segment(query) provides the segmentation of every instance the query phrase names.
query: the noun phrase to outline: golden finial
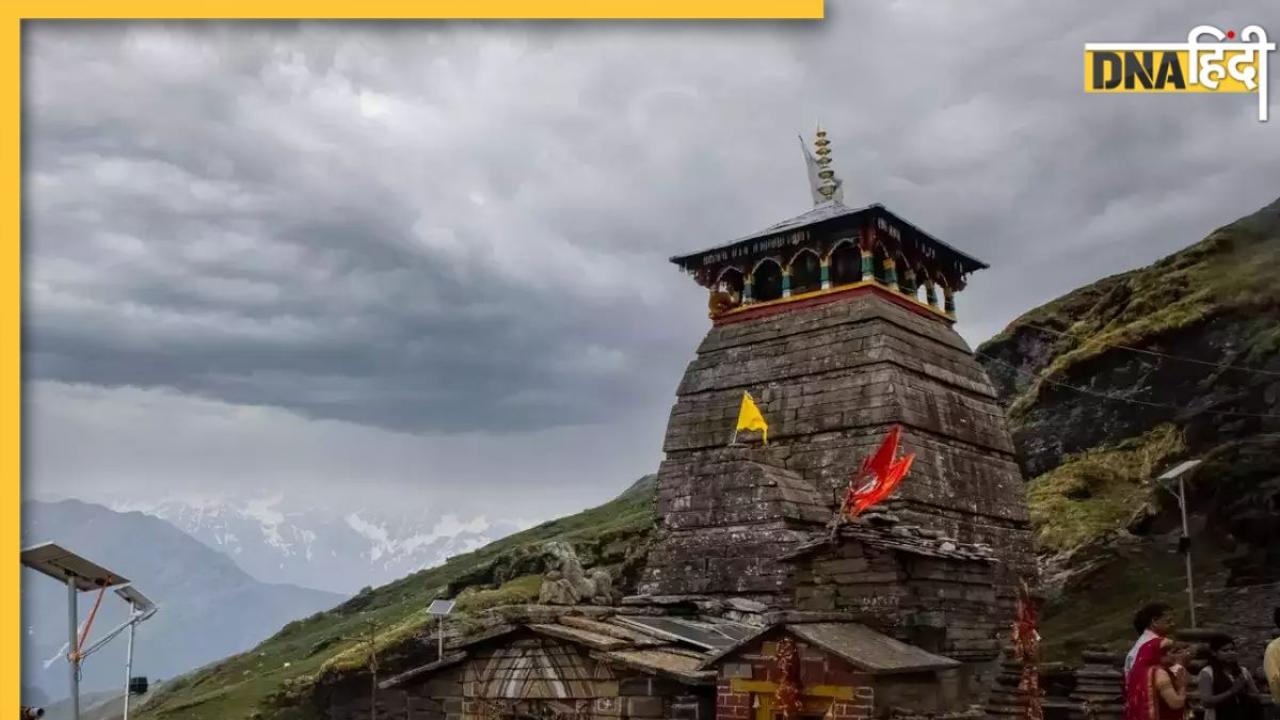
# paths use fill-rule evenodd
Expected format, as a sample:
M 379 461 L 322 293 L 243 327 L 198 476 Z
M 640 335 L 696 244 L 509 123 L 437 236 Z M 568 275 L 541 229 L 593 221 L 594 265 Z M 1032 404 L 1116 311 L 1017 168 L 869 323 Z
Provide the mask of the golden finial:
M 827 133 L 819 126 L 816 132 L 815 153 L 818 157 L 816 163 L 819 168 L 817 175 L 821 182 L 817 191 L 828 201 L 832 200 L 838 188 L 838 182 L 835 177 L 835 171 L 830 166 L 832 161 L 830 157 L 831 151 L 829 147 L 831 141 L 827 140 Z

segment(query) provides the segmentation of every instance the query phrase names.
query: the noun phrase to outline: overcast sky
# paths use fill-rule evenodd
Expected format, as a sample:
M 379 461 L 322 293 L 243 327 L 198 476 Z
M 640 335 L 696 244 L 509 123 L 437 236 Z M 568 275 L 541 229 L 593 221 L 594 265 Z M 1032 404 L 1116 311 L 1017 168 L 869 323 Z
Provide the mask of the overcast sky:
M 705 293 L 665 259 L 770 226 L 811 206 L 796 134 L 826 127 L 849 205 L 877 202 L 990 264 L 958 298 L 961 333 L 975 346 L 1020 313 L 1088 281 L 1153 261 L 1280 196 L 1280 120 L 1259 124 L 1254 95 L 1087 95 L 1082 92 L 1082 44 L 1091 41 L 1181 41 L 1197 23 L 1235 29 L 1256 22 L 1280 36 L 1280 16 L 1255 2 L 1204 3 L 858 2 L 840 0 L 822 23 L 582 24 L 27 24 L 24 36 L 26 493 L 80 497 L 289 493 L 336 503 L 428 502 L 443 511 L 543 519 L 603 501 L 658 464 L 664 427 L 681 374 L 707 327 Z

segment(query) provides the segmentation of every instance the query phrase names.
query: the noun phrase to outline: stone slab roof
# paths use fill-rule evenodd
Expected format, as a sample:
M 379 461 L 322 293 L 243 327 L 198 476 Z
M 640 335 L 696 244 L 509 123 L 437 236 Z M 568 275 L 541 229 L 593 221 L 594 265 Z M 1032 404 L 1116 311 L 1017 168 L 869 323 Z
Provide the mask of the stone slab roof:
M 427 676 L 438 670 L 453 666 L 466 659 L 467 654 L 463 652 L 456 652 L 445 656 L 438 660 L 426 665 L 420 666 L 394 676 L 383 681 L 378 684 L 379 689 L 387 689 L 401 685 L 415 678 Z
M 842 658 L 861 671 L 871 674 L 894 674 L 926 671 L 959 667 L 959 661 L 931 653 L 882 634 L 860 623 L 846 622 L 823 622 L 819 623 L 791 623 L 767 628 L 716 654 L 704 661 L 702 668 L 709 668 L 755 640 L 780 627 L 799 638 Z
M 618 622 L 635 627 L 644 632 L 676 642 L 692 645 L 707 651 L 717 651 L 734 645 L 743 638 L 753 634 L 754 628 L 734 622 L 719 620 L 696 620 L 678 617 L 619 617 Z
M 996 558 L 991 548 L 985 545 L 963 543 L 919 527 L 899 523 L 894 515 L 883 513 L 843 525 L 839 532 L 840 538 L 853 539 L 875 547 L 923 556 L 977 562 L 994 563 Z M 803 544 L 782 556 L 783 560 L 795 559 L 820 551 L 831 546 L 830 537 L 824 536 Z
M 667 647 L 668 648 L 626 650 L 594 654 L 600 659 L 651 674 L 662 675 L 691 685 L 710 684 L 714 683 L 717 672 L 703 669 L 702 664 L 706 658 L 704 654 Z
M 787 630 L 800 637 L 839 656 L 860 669 L 873 674 L 899 673 L 952 668 L 961 665 L 958 661 L 930 653 L 877 632 L 863 625 L 854 623 L 815 623 L 807 624 L 786 625 Z
M 629 647 L 630 643 L 626 640 L 585 630 L 580 628 L 558 624 L 532 624 L 525 627 L 536 633 L 568 641 L 597 650 L 610 651 Z
M 394 676 L 379 685 L 385 689 L 428 678 L 433 673 L 453 666 L 468 659 L 479 646 L 491 643 L 518 643 L 517 632 L 530 632 L 581 647 L 594 657 L 649 674 L 665 676 L 683 683 L 699 685 L 714 682 L 715 672 L 703 669 L 702 664 L 713 652 L 733 644 L 754 632 L 755 628 L 739 622 L 710 616 L 680 617 L 637 613 L 637 608 L 559 607 L 559 617 L 548 617 L 548 608 L 537 606 L 502 608 L 494 614 L 494 624 L 448 641 L 444 657 Z M 435 643 L 423 642 L 433 649 Z

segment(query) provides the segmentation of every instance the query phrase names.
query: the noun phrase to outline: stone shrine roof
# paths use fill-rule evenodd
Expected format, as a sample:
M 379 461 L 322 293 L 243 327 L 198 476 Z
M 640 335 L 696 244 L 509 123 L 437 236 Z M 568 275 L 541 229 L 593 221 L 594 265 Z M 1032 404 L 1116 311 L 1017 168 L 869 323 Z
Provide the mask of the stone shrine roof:
M 993 563 L 997 560 L 991 548 L 985 545 L 964 543 L 923 528 L 899 523 L 896 516 L 882 511 L 841 526 L 838 537 L 857 540 L 872 546 L 894 551 L 924 556 L 978 562 Z M 797 559 L 832 546 L 830 537 L 826 535 L 801 545 L 781 556 L 783 560 Z
M 769 624 L 764 626 L 710 615 L 680 616 L 658 614 L 657 606 L 604 608 L 597 606 L 512 606 L 496 609 L 492 624 L 446 642 L 444 657 L 398 674 L 378 684 L 383 690 L 421 681 L 467 660 L 475 649 L 492 642 L 507 642 L 519 633 L 529 633 L 577 645 L 595 659 L 691 685 L 713 684 L 717 673 L 712 666 L 758 638 L 779 628 L 842 658 L 861 671 L 876 674 L 915 672 L 955 667 L 960 663 L 893 639 L 859 623 L 838 619 L 847 615 L 797 612 L 768 613 L 759 617 Z M 434 652 L 435 640 L 424 638 L 423 644 Z M 747 610 L 756 610 L 755 603 L 744 601 Z
M 425 679 L 435 672 L 455 665 L 469 658 L 471 649 L 492 641 L 499 641 L 521 631 L 552 638 L 579 646 L 598 659 L 692 685 L 710 684 L 716 674 L 701 667 L 714 651 L 734 645 L 738 639 L 751 635 L 756 628 L 736 621 L 706 616 L 687 617 L 657 616 L 636 608 L 613 608 L 566 606 L 514 606 L 502 609 L 501 618 L 492 625 L 446 642 L 443 658 L 401 673 L 381 683 L 379 687 L 386 689 Z M 424 645 L 435 646 L 428 638 L 424 638 Z
M 858 623 L 848 622 L 828 622 L 824 623 L 790 623 L 764 629 L 704 661 L 703 668 L 710 667 L 749 644 L 780 627 L 799 638 L 842 658 L 859 670 L 873 675 L 918 672 L 959 667 L 961 662 L 935 654 L 897 640 Z
M 920 671 L 957 667 L 961 664 L 955 660 L 931 653 L 877 632 L 863 625 L 854 623 L 817 623 L 811 624 L 786 625 L 787 630 L 801 638 L 837 655 L 859 668 L 872 674 L 897 673 Z

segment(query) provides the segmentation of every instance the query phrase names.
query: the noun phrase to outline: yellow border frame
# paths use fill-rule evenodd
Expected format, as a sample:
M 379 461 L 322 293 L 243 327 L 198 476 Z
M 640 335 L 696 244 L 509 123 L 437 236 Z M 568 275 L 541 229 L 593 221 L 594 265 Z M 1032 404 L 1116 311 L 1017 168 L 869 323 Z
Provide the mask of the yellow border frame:
M 199 4 L 164 2 L 153 0 L 123 0 L 109 4 L 75 0 L 22 0 L 7 5 L 0 50 L 3 59 L 4 126 L 2 159 L 5 167 L 4 196 L 4 253 L 0 262 L 1 309 L 0 332 L 3 337 L 0 388 L 0 459 L 5 480 L 3 538 L 15 556 L 20 548 L 21 453 L 21 244 L 21 29 L 23 20 L 94 19 L 380 19 L 567 19 L 590 20 L 644 19 L 693 20 L 821 20 L 824 16 L 824 0 L 429 0 L 369 0 L 359 3 L 288 0 L 223 0 Z M 0 666 L 5 676 L 0 708 L 9 713 L 20 703 L 20 563 L 13 556 L 4 577 L 0 616 L 4 623 L 0 638 L 11 651 L 3 654 Z
M 824 0 L 418 0 L 371 0 L 359 3 L 324 0 L 305 2 L 298 0 L 223 0 L 205 3 L 181 3 L 152 0 L 124 0 L 108 3 L 79 0 L 18 0 L 13 16 L 15 20 L 84 19 L 425 19 L 547 19 L 602 20 L 625 19 L 700 20 L 821 20 L 824 16 Z

